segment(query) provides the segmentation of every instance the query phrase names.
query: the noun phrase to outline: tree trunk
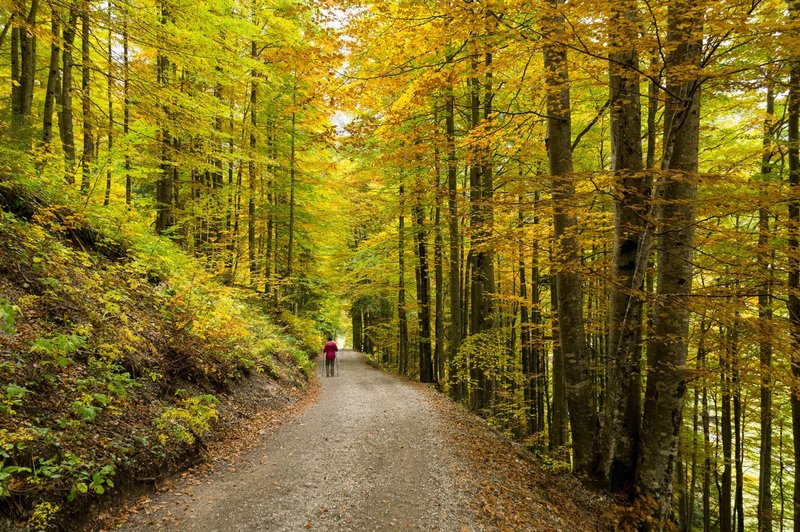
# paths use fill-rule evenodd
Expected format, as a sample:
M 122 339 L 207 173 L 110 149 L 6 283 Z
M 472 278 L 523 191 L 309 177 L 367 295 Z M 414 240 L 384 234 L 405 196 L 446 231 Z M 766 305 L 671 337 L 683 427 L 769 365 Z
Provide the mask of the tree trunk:
M 643 175 L 641 136 L 641 108 L 639 94 L 638 53 L 634 45 L 638 32 L 638 15 L 635 0 L 627 0 L 613 5 L 610 37 L 616 48 L 609 55 L 609 72 L 612 169 L 615 175 L 614 260 L 610 302 L 605 420 L 601 437 L 601 458 L 598 468 L 598 476 L 611 491 L 631 490 L 634 478 L 641 414 L 640 409 L 641 381 L 636 371 L 641 354 L 643 300 L 641 296 L 651 240 L 645 233 L 649 228 L 647 211 L 651 180 Z
M 702 377 L 701 402 L 701 421 L 703 437 L 703 458 L 702 501 L 703 532 L 710 532 L 711 528 L 711 508 L 710 501 L 712 460 L 710 422 L 708 399 L 708 390 L 707 377 Z M 697 353 L 697 363 L 699 371 L 706 372 L 706 360 L 707 352 L 705 343 L 707 330 L 705 322 L 705 315 L 702 315 L 699 327 L 699 335 Z
M 771 376 L 772 356 L 772 262 L 769 247 L 770 234 L 769 219 L 770 214 L 767 206 L 760 206 L 759 213 L 758 260 L 761 277 L 761 288 L 758 295 L 759 329 L 760 335 L 759 347 L 760 363 L 760 436 L 758 502 L 757 511 L 759 532 L 772 532 L 772 494 L 771 490 L 772 456 L 772 380 Z M 764 189 L 767 191 L 772 172 L 772 140 L 775 134 L 775 100 L 772 84 L 767 85 L 766 117 L 764 125 L 764 132 L 761 171 Z
M 81 84 L 82 92 L 81 96 L 83 128 L 83 150 L 81 162 L 82 173 L 81 188 L 82 193 L 88 194 L 90 186 L 92 166 L 94 155 L 94 146 L 93 117 L 91 97 L 91 75 L 90 52 L 91 48 L 90 37 L 90 0 L 83 0 L 81 11 L 82 42 L 82 79 Z
M 545 406 L 547 402 L 546 394 L 547 384 L 547 355 L 545 347 L 544 326 L 541 305 L 541 283 L 539 267 L 539 241 L 534 238 L 532 247 L 531 284 L 531 327 L 528 339 L 534 344 L 530 347 L 531 367 L 533 373 L 531 385 L 532 389 L 531 394 L 533 403 L 531 407 L 534 414 L 534 423 L 532 429 L 534 433 L 539 433 L 545 430 L 547 419 Z M 538 210 L 538 192 L 534 192 L 534 211 Z M 535 214 L 533 218 L 533 227 L 539 227 L 539 217 Z
M 800 464 L 800 201 L 796 199 L 800 185 L 800 134 L 798 124 L 800 120 L 800 57 L 795 50 L 795 55 L 789 59 L 790 75 L 788 101 L 786 110 L 788 126 L 789 199 L 787 229 L 789 234 L 788 241 L 788 294 L 787 309 L 789 314 L 791 367 L 793 377 L 791 390 L 792 430 L 794 445 L 794 464 Z M 800 467 L 794 467 L 793 518 L 794 530 L 800 530 Z M 791 22 L 800 21 L 800 0 L 788 0 Z
M 520 343 L 523 398 L 523 412 L 524 426 L 523 437 L 532 434 L 536 425 L 536 411 L 533 398 L 534 394 L 533 379 L 534 379 L 532 354 L 531 335 L 532 324 L 529 314 L 528 291 L 528 285 L 526 277 L 526 269 L 524 247 L 524 224 L 523 197 L 519 195 L 518 220 L 518 266 L 520 309 Z
M 668 56 L 667 73 L 670 96 L 666 102 L 662 166 L 665 172 L 664 183 L 659 189 L 658 198 L 661 204 L 661 227 L 671 229 L 660 233 L 658 247 L 658 279 L 651 344 L 648 354 L 648 371 L 639 454 L 636 475 L 636 485 L 641 495 L 656 502 L 658 507 L 654 516 L 659 529 L 666 525 L 671 501 L 673 470 L 682 418 L 683 400 L 686 386 L 685 365 L 688 343 L 689 303 L 693 274 L 692 268 L 696 188 L 694 181 L 697 172 L 700 116 L 700 83 L 694 72 L 699 66 L 702 41 L 702 7 L 682 3 L 668 6 L 668 44 L 674 46 Z
M 564 447 L 568 441 L 568 419 L 567 394 L 564 361 L 560 340 L 559 306 L 558 287 L 555 277 L 551 271 L 550 280 L 552 339 L 553 379 L 552 421 L 549 433 L 550 439 L 550 447 L 554 450 Z M 550 263 L 554 264 L 551 250 L 550 254 L 551 258 Z
M 158 234 L 163 234 L 170 229 L 174 222 L 173 215 L 173 167 L 175 163 L 172 148 L 172 138 L 170 133 L 171 111 L 168 101 L 162 99 L 161 108 L 163 115 L 163 122 L 159 130 L 159 137 L 161 153 L 160 174 L 156 186 L 156 207 L 157 213 L 155 227 Z M 165 54 L 163 50 L 159 50 L 157 58 L 157 82 L 160 89 L 168 90 L 170 85 L 171 64 L 169 59 Z M 161 26 L 166 26 L 170 15 L 166 4 L 161 2 Z M 239 170 L 239 181 L 241 178 L 241 164 Z M 238 215 L 235 221 L 238 231 Z
M 655 167 L 655 162 L 657 139 L 657 127 L 658 111 L 660 106 L 659 91 L 661 80 L 660 76 L 650 80 L 648 84 L 647 111 L 647 130 L 646 135 L 647 139 L 646 168 L 650 169 Z M 650 66 L 650 70 L 654 72 L 658 70 L 655 67 L 659 57 L 659 52 L 655 50 L 651 53 Z
M 248 256 L 250 280 L 251 285 L 255 284 L 258 272 L 256 258 L 256 244 L 255 240 L 256 217 L 255 206 L 257 186 L 256 165 L 255 159 L 256 155 L 257 139 L 256 135 L 257 129 L 257 117 L 258 85 L 256 69 L 252 68 L 250 78 L 251 83 L 250 90 L 250 120 L 248 166 L 249 189 L 248 204 Z M 251 41 L 251 61 L 257 61 L 257 45 L 256 41 Z
M 39 0 L 32 0 L 27 13 L 25 13 L 26 7 L 23 2 L 15 3 L 15 18 L 24 20 L 23 24 L 12 29 L 12 83 L 16 81 L 16 90 L 12 89 L 12 120 L 14 124 L 24 127 L 29 126 L 35 81 L 36 65 L 36 49 L 37 45 L 36 32 L 36 20 L 38 12 Z M 18 69 L 15 74 L 13 62 L 17 53 L 17 45 L 19 52 Z
M 738 532 L 744 532 L 743 466 L 744 414 L 741 397 L 738 343 L 738 329 L 739 323 L 737 312 L 730 331 L 731 369 L 731 378 L 733 397 L 734 445 L 735 475 L 736 481 L 734 496 L 734 506 L 735 528 Z
M 414 193 L 413 218 L 415 247 L 416 251 L 416 268 L 418 312 L 417 313 L 419 330 L 418 338 L 420 382 L 429 383 L 434 382 L 431 342 L 430 309 L 430 290 L 429 263 L 424 222 L 425 218 L 423 200 L 425 185 L 418 175 Z
M 123 119 L 123 136 L 127 139 L 129 133 L 130 111 L 130 106 L 129 87 L 130 83 L 129 60 L 128 10 L 125 7 L 123 14 Z M 126 147 L 124 167 L 125 167 L 125 190 L 126 204 L 129 208 L 132 204 L 132 180 L 130 172 L 131 168 L 131 159 L 129 153 L 130 149 Z
M 460 240 L 457 187 L 457 175 L 455 137 L 455 99 L 452 84 L 447 89 L 445 126 L 446 130 L 447 156 L 448 218 L 449 260 L 449 286 L 450 340 L 448 354 L 449 373 L 451 394 L 457 401 L 463 398 L 459 392 L 461 386 L 456 386 L 453 381 L 456 376 L 454 365 L 461 342 L 462 304 L 460 271 L 461 273 Z
M 398 370 L 400 374 L 406 375 L 408 371 L 408 330 L 405 303 L 405 246 L 404 242 L 405 236 L 405 226 L 404 210 L 405 206 L 404 187 L 401 183 L 399 190 L 399 208 L 398 231 L 398 264 L 399 268 L 398 289 L 398 319 L 399 339 L 398 360 L 399 366 Z
M 699 400 L 698 388 L 696 386 L 693 390 L 692 421 L 691 446 L 691 452 L 690 479 L 688 500 L 687 531 L 690 532 L 694 529 L 694 523 L 696 502 L 697 474 L 698 455 L 700 457 L 698 439 L 700 435 Z M 696 367 L 700 370 L 699 359 Z
M 363 327 L 361 307 L 355 304 L 351 310 L 352 322 L 353 348 L 357 351 L 361 352 L 363 348 L 362 340 L 363 336 Z
M 74 40 L 76 35 L 79 12 L 76 4 L 70 4 L 69 18 L 63 30 L 62 50 L 62 85 L 59 93 L 60 97 L 58 114 L 59 130 L 65 162 L 65 183 L 70 184 L 75 184 L 75 173 L 76 153 L 74 133 L 74 119 L 72 93 L 73 87 L 73 54 Z
M 434 320 L 435 348 L 433 358 L 433 382 L 443 383 L 445 377 L 444 364 L 444 296 L 443 261 L 443 240 L 441 226 L 441 215 L 442 193 L 440 157 L 438 143 L 434 151 L 435 164 L 435 176 L 436 180 L 435 193 L 434 222 L 434 272 L 435 294 L 435 316 Z M 438 130 L 438 114 L 433 122 Z
M 107 93 L 108 125 L 107 138 L 107 143 L 108 157 L 106 173 L 106 183 L 104 199 L 104 206 L 108 206 L 110 202 L 112 179 L 111 166 L 113 145 L 113 133 L 114 121 L 112 93 L 113 63 L 112 34 L 109 30 L 107 54 L 108 52 Z M 112 20 L 111 3 L 108 4 L 108 16 L 110 22 Z
M 732 451 L 731 406 L 731 354 L 729 344 L 720 352 L 720 373 L 721 409 L 721 427 L 723 458 L 723 468 L 719 504 L 719 527 L 723 532 L 732 530 L 732 510 L 731 505 L 732 483 Z M 720 336 L 724 336 L 724 331 L 721 327 Z
M 295 150 L 296 132 L 296 114 L 293 110 L 291 120 L 290 164 L 290 181 L 289 204 L 288 244 L 287 251 L 287 277 L 292 277 L 293 248 L 295 219 L 295 198 L 296 176 L 296 154 Z M 293 105 L 294 103 L 294 92 L 293 94 Z
M 60 24 L 60 15 L 55 5 L 51 1 L 50 5 L 51 13 L 51 30 L 53 38 L 51 44 L 49 68 L 43 115 L 43 121 L 42 142 L 48 149 L 52 139 L 53 119 L 53 115 L 55 108 L 55 103 L 59 98 L 60 73 L 59 69 L 59 65 L 61 53 L 60 42 L 61 33 Z
M 578 472 L 592 472 L 595 462 L 595 438 L 597 430 L 596 402 L 590 379 L 588 359 L 585 349 L 585 337 L 583 319 L 583 299 L 581 275 L 574 270 L 580 263 L 580 252 L 576 236 L 578 220 L 569 207 L 573 202 L 575 188 L 572 164 L 571 143 L 571 122 L 569 76 L 566 47 L 561 44 L 564 33 L 564 17 L 560 14 L 548 18 L 545 22 L 544 64 L 546 73 L 547 95 L 547 149 L 551 175 L 557 262 L 556 280 L 559 315 L 559 335 L 567 389 L 567 397 L 572 438 L 573 469 Z M 563 0 L 549 0 L 551 6 L 557 11 Z
M 480 151 L 479 159 L 481 167 L 480 172 L 481 189 L 479 207 L 481 211 L 479 230 L 479 247 L 477 251 L 477 264 L 481 269 L 480 275 L 479 288 L 484 292 L 480 298 L 481 308 L 479 312 L 480 330 L 487 330 L 494 326 L 493 314 L 494 310 L 492 295 L 496 290 L 494 268 L 494 254 L 491 248 L 494 221 L 493 206 L 494 185 L 493 180 L 494 171 L 491 144 L 487 142 Z M 494 96 L 493 81 L 493 57 L 491 51 L 487 51 L 484 56 L 484 66 L 485 70 L 483 110 L 484 134 L 490 134 L 492 126 L 493 100 Z M 486 371 L 482 370 L 480 376 L 482 382 L 480 406 L 485 407 L 492 403 L 495 390 L 495 383 L 486 375 Z M 486 18 L 490 25 L 494 19 L 490 15 Z M 492 32 L 490 28 L 487 35 L 491 37 Z
M 266 215 L 267 220 L 266 227 L 265 260 L 265 280 L 264 291 L 265 295 L 269 296 L 272 290 L 272 277 L 273 259 L 272 252 L 273 242 L 272 238 L 273 234 L 273 211 L 272 207 L 273 199 L 273 179 L 275 168 L 274 164 L 268 163 L 267 170 L 267 202 L 266 206 L 267 210 Z M 267 149 L 268 157 L 271 157 L 275 146 L 275 128 L 273 120 L 269 119 L 267 127 Z
M 14 24 L 14 19 L 22 18 L 22 13 L 16 11 L 12 14 L 10 47 L 11 87 L 11 99 L 12 121 L 13 125 L 19 125 L 21 119 L 20 98 L 20 43 L 22 32 L 22 28 Z

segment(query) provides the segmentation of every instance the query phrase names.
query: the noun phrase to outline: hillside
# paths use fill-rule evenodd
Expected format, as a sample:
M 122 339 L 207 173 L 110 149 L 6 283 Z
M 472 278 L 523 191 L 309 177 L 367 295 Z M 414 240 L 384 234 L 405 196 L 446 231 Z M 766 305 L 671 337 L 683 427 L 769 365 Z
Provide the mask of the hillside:
M 39 530 L 77 522 L 121 493 L 154 484 L 179 469 L 202 459 L 207 442 L 229 432 L 239 421 L 295 401 L 305 390 L 318 340 L 311 324 L 286 314 L 269 314 L 256 292 L 226 287 L 167 239 L 154 236 L 131 223 L 106 219 L 105 226 L 67 209 L 51 206 L 33 191 L 1 182 L 0 243 L 0 511 L 0 528 L 26 526 Z

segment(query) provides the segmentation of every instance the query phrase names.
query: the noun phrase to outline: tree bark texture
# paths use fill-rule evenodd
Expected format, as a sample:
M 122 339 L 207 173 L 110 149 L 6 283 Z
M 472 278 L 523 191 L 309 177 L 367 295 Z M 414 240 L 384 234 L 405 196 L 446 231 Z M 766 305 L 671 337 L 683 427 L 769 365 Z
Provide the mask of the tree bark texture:
M 82 49 L 81 60 L 82 64 L 81 95 L 83 130 L 83 149 L 81 161 L 82 177 L 80 187 L 82 192 L 88 194 L 91 183 L 92 165 L 94 158 L 94 125 L 91 96 L 91 61 L 90 56 L 91 44 L 90 39 L 91 35 L 90 20 L 90 4 L 89 0 L 84 0 L 81 7 Z
M 795 50 L 795 55 L 789 61 L 790 75 L 787 108 L 789 180 L 789 198 L 787 228 L 789 233 L 788 242 L 788 293 L 787 308 L 789 316 L 791 356 L 791 367 L 793 379 L 791 393 L 792 427 L 794 446 L 794 464 L 800 464 L 800 203 L 797 199 L 800 185 L 800 56 Z M 800 530 L 800 467 L 794 467 L 793 518 L 794 530 Z M 800 20 L 800 0 L 788 0 L 790 17 L 793 22 Z
M 76 154 L 74 128 L 74 118 L 72 92 L 73 88 L 73 54 L 74 40 L 76 35 L 79 12 L 76 4 L 71 4 L 69 11 L 69 18 L 63 29 L 62 48 L 62 74 L 58 116 L 59 130 L 65 162 L 65 183 L 70 184 L 75 184 L 75 174 Z
M 12 63 L 12 82 L 16 81 L 17 85 L 12 91 L 12 120 L 16 125 L 25 127 L 29 125 L 32 107 L 36 68 L 36 50 L 37 46 L 36 29 L 39 0 L 32 0 L 29 8 L 24 2 L 17 0 L 13 5 L 15 22 L 19 25 L 12 29 L 12 53 L 12 62 L 13 64 L 18 47 L 19 52 L 18 69 L 15 75 Z
M 462 308 L 460 242 L 460 234 L 458 208 L 457 171 L 455 139 L 455 99 L 452 85 L 447 89 L 446 102 L 445 128 L 447 151 L 447 178 L 448 212 L 449 266 L 449 312 L 450 316 L 448 361 L 450 370 L 449 375 L 451 379 L 455 377 L 455 370 L 454 366 L 461 340 Z M 457 400 L 462 399 L 459 393 L 460 387 L 451 381 L 450 386 L 451 394 Z
M 405 280 L 405 219 L 404 215 L 405 203 L 405 195 L 404 186 L 401 184 L 399 188 L 399 207 L 398 230 L 398 268 L 399 272 L 398 283 L 398 329 L 399 337 L 398 360 L 399 365 L 398 372 L 404 375 L 408 373 L 408 329 L 406 307 Z
M 421 179 L 418 175 L 414 192 L 413 217 L 416 264 L 417 296 L 418 306 L 417 314 L 419 331 L 418 338 L 420 382 L 430 383 L 434 382 L 431 338 L 430 285 L 429 263 L 426 232 L 424 223 L 425 215 L 423 203 L 423 197 L 425 186 Z
M 614 4 L 610 24 L 610 37 L 613 49 L 609 54 L 609 85 L 612 167 L 615 177 L 614 258 L 610 300 L 605 420 L 601 437 L 601 456 L 597 472 L 604 485 L 613 491 L 633 488 L 641 411 L 641 383 L 638 371 L 641 355 L 643 299 L 642 292 L 651 239 L 644 234 L 649 229 L 647 215 L 651 180 L 643 174 L 641 132 L 641 110 L 638 71 L 639 67 L 638 52 L 634 46 L 638 33 L 639 19 L 635 0 L 626 0 Z
M 597 431 L 596 402 L 590 379 L 588 357 L 585 350 L 585 336 L 583 318 L 583 299 L 581 275 L 577 269 L 580 265 L 580 251 L 576 236 L 577 218 L 572 211 L 575 191 L 571 149 L 571 119 L 569 78 L 566 48 L 560 44 L 563 33 L 564 17 L 558 11 L 562 0 L 550 0 L 549 4 L 553 12 L 547 17 L 545 34 L 548 39 L 544 46 L 544 60 L 547 88 L 547 150 L 551 176 L 554 218 L 556 273 L 560 349 L 562 354 L 572 439 L 573 467 L 575 471 L 590 473 L 595 465 L 595 439 Z
M 772 307 L 772 262 L 769 250 L 770 230 L 770 214 L 767 207 L 762 206 L 759 210 L 758 255 L 762 286 L 758 296 L 759 328 L 760 337 L 759 346 L 760 370 L 760 443 L 758 500 L 757 511 L 759 532 L 771 532 L 773 520 L 772 514 L 773 510 L 771 484 L 772 474 L 772 379 L 771 375 L 772 357 L 771 325 L 773 316 Z M 775 133 L 775 98 L 772 84 L 768 83 L 766 100 L 766 114 L 764 129 L 761 176 L 765 184 L 770 180 L 772 172 L 773 140 Z
M 256 210 L 257 172 L 256 168 L 257 126 L 258 84 L 256 71 L 254 67 L 250 74 L 250 93 L 249 97 L 250 111 L 249 145 L 248 162 L 249 193 L 248 198 L 248 257 L 250 280 L 251 285 L 256 284 L 258 271 L 255 236 L 256 224 Z M 251 41 L 251 61 L 257 61 L 257 45 L 256 41 Z
M 690 309 L 689 300 L 693 276 L 692 261 L 693 257 L 696 186 L 700 116 L 700 84 L 695 73 L 699 65 L 702 39 L 702 4 L 682 0 L 669 5 L 668 20 L 668 41 L 673 48 L 667 60 L 667 86 L 670 93 L 665 109 L 663 170 L 665 174 L 664 183 L 659 186 L 658 197 L 661 204 L 660 229 L 658 240 L 658 275 L 652 334 L 648 354 L 648 371 L 636 479 L 637 488 L 642 496 L 656 502 L 657 508 L 654 516 L 661 529 L 666 525 L 671 501 L 672 483 L 686 384 L 685 365 L 687 353 Z
M 61 49 L 60 42 L 61 34 L 60 13 L 56 6 L 50 2 L 51 16 L 51 32 L 53 37 L 50 50 L 50 58 L 48 70 L 48 76 L 43 113 L 43 122 L 42 141 L 45 146 L 49 146 L 52 140 L 53 126 L 53 117 L 55 109 L 55 104 L 59 97 L 60 74 L 59 65 L 61 57 Z

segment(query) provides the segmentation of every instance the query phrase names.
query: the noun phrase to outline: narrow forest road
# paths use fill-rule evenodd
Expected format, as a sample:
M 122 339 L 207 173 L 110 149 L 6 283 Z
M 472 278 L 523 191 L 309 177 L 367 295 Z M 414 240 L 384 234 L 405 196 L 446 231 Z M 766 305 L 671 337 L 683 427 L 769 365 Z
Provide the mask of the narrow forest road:
M 367 365 L 359 352 L 341 351 L 337 377 L 325 378 L 321 363 L 316 369 L 322 388 L 318 400 L 296 418 L 265 435 L 257 447 L 236 460 L 217 464 L 211 471 L 184 477 L 140 507 L 119 530 L 276 531 L 305 529 L 347 531 L 528 529 L 533 530 L 602 530 L 599 518 L 583 507 L 576 519 L 574 505 L 564 514 L 556 505 L 542 500 L 542 487 L 520 486 L 536 479 L 527 460 L 516 457 L 510 443 L 459 409 L 422 386 L 399 379 Z M 553 499 L 563 499 L 565 487 L 553 485 Z M 505 440 L 505 449 L 494 440 Z M 545 519 L 531 521 L 538 513 Z
M 457 485 L 459 474 L 447 466 L 454 463 L 442 433 L 444 424 L 432 406 L 417 389 L 365 364 L 358 352 L 341 351 L 338 376 L 326 378 L 320 364 L 316 369 L 323 386 L 318 401 L 296 419 L 265 439 L 263 445 L 243 457 L 240 463 L 216 472 L 197 485 L 177 486 L 148 504 L 157 510 L 148 515 L 143 511 L 131 519 L 123 530 L 165 529 L 239 531 L 322 529 L 327 530 L 393 530 L 402 529 L 457 530 L 476 521 L 467 498 Z

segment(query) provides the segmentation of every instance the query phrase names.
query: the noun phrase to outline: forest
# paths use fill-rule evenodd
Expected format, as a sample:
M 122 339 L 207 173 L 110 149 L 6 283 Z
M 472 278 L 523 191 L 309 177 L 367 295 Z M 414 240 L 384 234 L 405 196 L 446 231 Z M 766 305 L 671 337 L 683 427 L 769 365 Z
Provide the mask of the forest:
M 94 383 L 140 378 L 141 357 L 109 348 L 101 329 L 61 318 L 37 333 L 21 325 L 43 302 L 65 298 L 54 263 L 66 279 L 88 248 L 115 262 L 103 275 L 128 281 L 127 289 L 112 286 L 95 302 L 105 320 L 120 319 L 122 300 L 137 292 L 133 276 L 164 300 L 160 312 L 182 334 L 223 344 L 248 340 L 252 354 L 287 341 L 248 336 L 255 310 L 231 306 L 243 292 L 287 330 L 347 335 L 352 346 L 386 368 L 433 386 L 536 454 L 543 462 L 563 464 L 590 485 L 616 495 L 620 530 L 800 530 L 800 139 L 800 0 L 622 0 L 597 2 L 493 0 L 245 0 L 1 0 L 0 11 L 0 188 L 3 286 L 0 307 L 0 504 L 32 484 L 30 441 L 53 447 L 53 431 L 33 427 L 34 411 L 26 402 L 68 382 L 83 399 L 70 415 L 93 421 L 94 411 L 125 400 L 125 393 L 92 395 L 70 369 L 95 372 Z M 172 343 L 161 363 L 220 384 L 245 367 L 281 372 L 260 355 L 235 361 L 207 356 L 190 363 Z M 180 404 L 190 417 L 210 417 L 199 395 Z M 55 356 L 46 379 L 26 364 Z M 104 484 L 74 483 L 71 498 Z M 30 277 L 38 288 L 35 297 L 19 295 Z M 71 248 L 53 251 L 51 239 L 72 240 Z

